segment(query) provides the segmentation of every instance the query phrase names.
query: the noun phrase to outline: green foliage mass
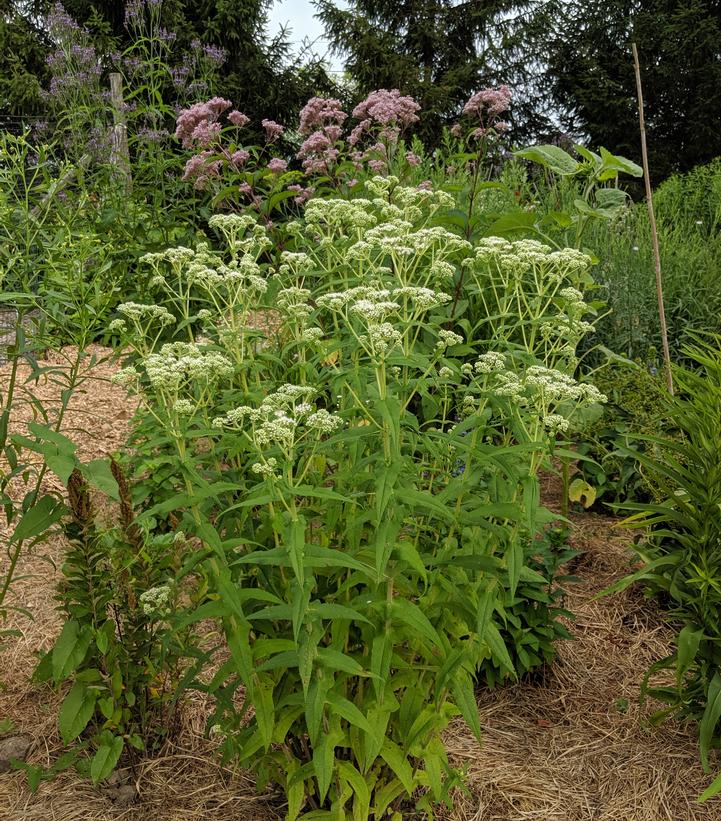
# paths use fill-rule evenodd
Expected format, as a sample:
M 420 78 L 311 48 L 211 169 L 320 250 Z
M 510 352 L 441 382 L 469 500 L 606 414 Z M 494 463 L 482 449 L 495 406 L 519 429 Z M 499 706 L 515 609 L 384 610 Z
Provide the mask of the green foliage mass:
M 721 679 L 719 672 L 720 618 L 721 596 L 719 592 L 721 518 L 719 514 L 721 495 L 721 452 L 718 433 L 721 422 L 721 350 L 717 336 L 686 349 L 686 355 L 695 368 L 675 371 L 678 397 L 665 399 L 666 411 L 682 436 L 674 439 L 666 435 L 641 437 L 643 441 L 654 445 L 654 449 L 635 453 L 636 458 L 655 474 L 659 497 L 651 503 L 629 503 L 622 507 L 635 512 L 626 522 L 628 526 L 642 530 L 636 549 L 643 562 L 642 569 L 612 588 L 618 590 L 638 580 L 660 600 L 678 631 L 675 651 L 649 668 L 643 692 L 669 705 L 657 715 L 660 720 L 669 714 L 699 721 L 701 760 L 708 772 L 710 750 L 719 745 L 719 734 Z M 667 683 L 656 678 L 658 672 L 667 670 L 674 674 L 673 683 Z
M 635 81 L 630 43 L 637 42 L 642 69 L 652 181 L 656 184 L 675 172 L 684 172 L 721 154 L 721 137 L 715 124 L 721 116 L 721 103 L 717 91 L 721 83 L 721 62 L 718 45 L 721 35 L 721 4 L 715 0 L 680 3 L 675 0 L 588 0 L 569 2 L 542 4 L 539 13 L 545 22 L 538 42 L 547 60 L 541 84 L 550 91 L 562 113 L 562 121 L 571 133 L 585 133 L 593 144 L 611 145 L 622 154 L 640 161 Z

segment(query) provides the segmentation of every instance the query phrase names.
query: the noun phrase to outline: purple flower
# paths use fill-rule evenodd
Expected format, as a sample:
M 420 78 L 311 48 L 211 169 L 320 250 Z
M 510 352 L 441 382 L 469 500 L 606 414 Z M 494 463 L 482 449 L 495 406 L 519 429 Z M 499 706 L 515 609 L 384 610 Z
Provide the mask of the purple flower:
M 190 158 L 186 163 L 182 179 L 185 181 L 193 181 L 194 187 L 199 190 L 203 190 L 206 186 L 210 178 L 219 176 L 220 169 L 221 165 L 220 161 L 211 159 L 214 155 L 209 151 L 204 151 Z
M 304 136 L 310 134 L 316 130 L 325 129 L 330 126 L 341 126 L 347 117 L 346 113 L 342 111 L 340 101 L 334 98 L 312 97 L 304 106 L 300 113 L 299 133 Z
M 263 119 L 261 124 L 265 131 L 266 137 L 266 141 L 270 143 L 276 141 L 284 132 L 284 127 L 273 120 Z
M 328 173 L 331 167 L 336 161 L 339 155 L 338 149 L 334 148 L 334 144 L 325 131 L 316 131 L 309 136 L 300 147 L 297 157 L 303 161 L 303 167 L 306 173 Z
M 196 145 L 207 146 L 219 136 L 221 128 L 217 121 L 219 117 L 226 109 L 231 107 L 231 102 L 219 97 L 215 97 L 203 103 L 197 103 L 188 108 L 181 111 L 177 118 L 175 136 L 180 139 L 184 148 L 191 148 Z
M 250 154 L 247 150 L 241 149 L 234 152 L 231 156 L 231 163 L 237 167 L 241 167 L 246 163 L 250 156 Z
M 267 166 L 268 170 L 272 173 L 282 173 L 287 170 L 287 162 L 284 160 L 278 157 L 271 159 Z
M 408 151 L 405 156 L 406 161 L 409 165 L 413 167 L 418 166 L 421 162 L 420 157 L 414 153 L 410 151 Z
M 221 132 L 221 123 L 204 120 L 197 124 L 192 133 L 191 138 L 194 144 L 203 148 L 207 148 L 218 140 Z
M 250 122 L 250 118 L 242 112 L 234 110 L 227 115 L 230 122 L 234 125 L 238 127 L 243 127 Z
M 352 112 L 354 117 L 361 120 L 368 120 L 383 125 L 394 125 L 404 128 L 414 123 L 418 120 L 416 113 L 421 107 L 411 97 L 402 95 L 398 89 L 389 90 L 385 89 L 379 89 L 369 94 L 365 100 L 357 105 Z
M 202 52 L 209 61 L 219 66 L 225 63 L 227 56 L 227 51 L 221 47 L 210 44 L 202 45 Z
M 486 88 L 475 93 L 466 103 L 463 110 L 463 114 L 475 114 L 483 120 L 483 117 L 492 118 L 497 117 L 509 109 L 512 96 L 510 89 L 506 85 L 502 85 L 498 89 Z

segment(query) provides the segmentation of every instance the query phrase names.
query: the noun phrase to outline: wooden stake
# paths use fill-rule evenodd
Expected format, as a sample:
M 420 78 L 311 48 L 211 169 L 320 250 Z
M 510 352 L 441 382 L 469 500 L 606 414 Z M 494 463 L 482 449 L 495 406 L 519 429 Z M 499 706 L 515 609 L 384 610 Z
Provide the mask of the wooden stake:
M 114 124 L 112 134 L 111 163 L 116 166 L 124 181 L 126 190 L 129 194 L 133 186 L 128 143 L 126 118 L 123 109 L 122 75 L 118 73 L 111 73 L 109 77 L 110 82 L 111 100 Z
M 655 267 L 656 286 L 666 381 L 670 394 L 674 395 L 674 389 L 667 329 L 665 314 L 660 253 L 649 170 L 648 161 L 640 65 L 636 43 L 632 43 L 639 113 L 642 156 L 645 184 L 647 204 L 651 230 Z

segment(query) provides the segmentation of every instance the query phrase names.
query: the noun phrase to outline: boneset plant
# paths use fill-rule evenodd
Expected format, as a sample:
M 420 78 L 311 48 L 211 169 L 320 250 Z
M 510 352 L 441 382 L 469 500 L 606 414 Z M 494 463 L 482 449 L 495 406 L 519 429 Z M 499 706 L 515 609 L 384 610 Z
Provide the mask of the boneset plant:
M 429 814 L 461 780 L 447 759 L 440 735 L 453 715 L 461 714 L 478 737 L 480 730 L 473 688 L 478 674 L 492 682 L 517 675 L 552 656 L 560 613 L 553 555 L 564 550 L 536 540 L 551 516 L 539 503 L 536 473 L 579 408 L 603 400 L 599 393 L 508 339 L 467 340 L 450 318 L 451 286 L 458 265 L 473 250 L 467 241 L 432 223 L 449 198 L 441 193 L 402 187 L 394 178 L 375 178 L 367 184 L 368 198 L 311 200 L 302 219 L 288 226 L 286 247 L 277 264 L 269 264 L 267 230 L 248 215 L 222 215 L 211 220 L 227 250 L 177 248 L 148 257 L 148 293 L 158 294 L 155 302 L 122 306 L 116 329 L 136 352 L 117 378 L 139 394 L 144 408 L 136 426 L 132 459 L 139 524 L 165 533 L 180 530 L 197 545 L 196 567 L 204 597 L 175 615 L 183 625 L 214 618 L 226 639 L 206 656 L 221 655 L 215 676 L 194 683 L 216 699 L 211 725 L 225 753 L 255 769 L 261 786 L 270 779 L 283 785 L 288 801 L 288 816 L 378 818 L 413 801 Z M 272 311 L 274 334 L 253 328 L 252 317 Z M 537 602 L 519 616 L 523 600 Z

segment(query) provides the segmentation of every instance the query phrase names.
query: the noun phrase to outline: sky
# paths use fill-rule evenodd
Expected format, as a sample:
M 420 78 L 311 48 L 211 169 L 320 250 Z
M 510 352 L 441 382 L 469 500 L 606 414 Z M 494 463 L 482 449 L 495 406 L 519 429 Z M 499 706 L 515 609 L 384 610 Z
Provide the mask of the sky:
M 271 36 L 276 35 L 283 24 L 287 24 L 291 30 L 289 38 L 298 49 L 305 38 L 315 42 L 314 51 L 320 55 L 327 55 L 327 59 L 331 66 L 331 70 L 342 71 L 342 63 L 338 57 L 328 54 L 328 45 L 323 36 L 323 27 L 319 20 L 314 18 L 315 10 L 310 0 L 276 0 L 269 14 L 269 32 Z M 337 6 L 345 6 L 344 2 L 337 2 Z

